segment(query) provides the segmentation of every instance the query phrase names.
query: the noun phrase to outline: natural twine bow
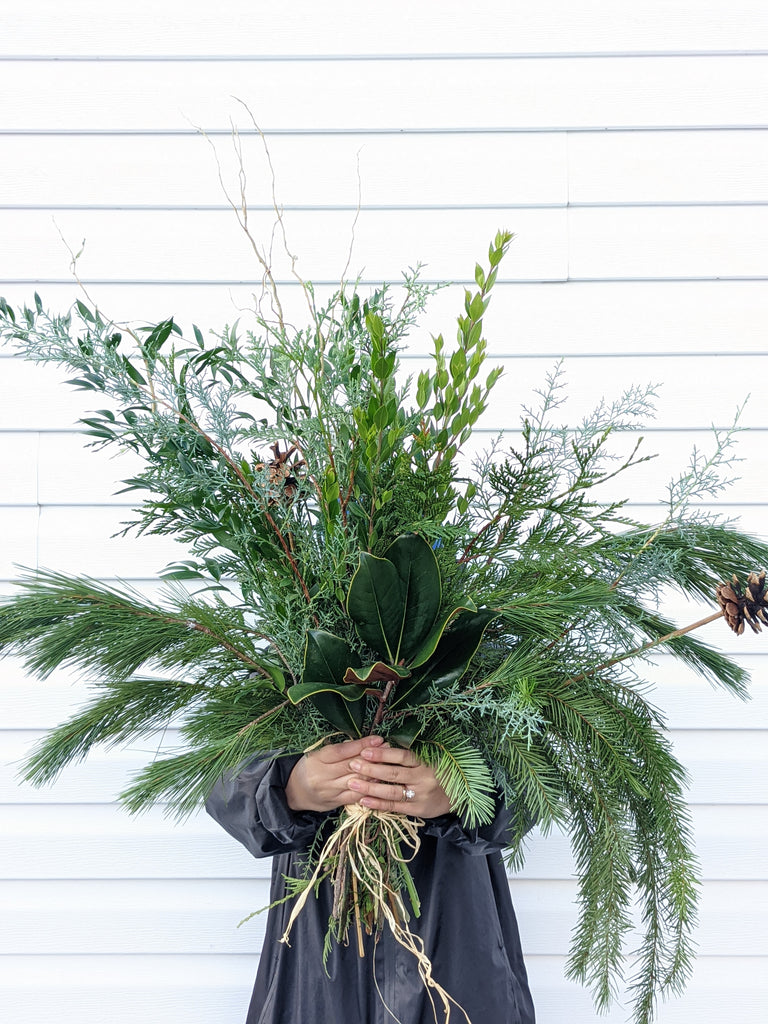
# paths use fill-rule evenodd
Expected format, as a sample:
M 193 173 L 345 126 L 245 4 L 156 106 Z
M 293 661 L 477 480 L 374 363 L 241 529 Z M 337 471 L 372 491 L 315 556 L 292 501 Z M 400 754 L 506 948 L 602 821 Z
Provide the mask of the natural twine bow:
M 324 845 L 313 874 L 297 898 L 281 941 L 288 945 L 291 929 L 318 881 L 329 873 L 328 863 L 337 863 L 342 885 L 347 871 L 351 872 L 354 901 L 354 910 L 360 955 L 364 955 L 358 900 L 358 885 L 372 897 L 376 924 L 381 917 L 387 924 L 395 940 L 416 958 L 419 974 L 429 997 L 436 1023 L 437 1011 L 434 996 L 438 997 L 445 1013 L 444 1024 L 450 1021 L 451 1003 L 460 1010 L 469 1024 L 471 1020 L 463 1009 L 432 976 L 432 964 L 425 952 L 423 940 L 412 933 L 408 925 L 408 914 L 400 893 L 393 889 L 382 868 L 382 857 L 368 842 L 366 836 L 367 825 L 372 817 L 376 819 L 380 840 L 383 845 L 387 860 L 406 864 L 412 860 L 420 846 L 419 830 L 424 824 L 423 819 L 399 813 L 370 809 L 355 803 L 345 807 L 339 823 Z M 339 895 L 337 890 L 334 906 L 334 915 L 338 913 Z

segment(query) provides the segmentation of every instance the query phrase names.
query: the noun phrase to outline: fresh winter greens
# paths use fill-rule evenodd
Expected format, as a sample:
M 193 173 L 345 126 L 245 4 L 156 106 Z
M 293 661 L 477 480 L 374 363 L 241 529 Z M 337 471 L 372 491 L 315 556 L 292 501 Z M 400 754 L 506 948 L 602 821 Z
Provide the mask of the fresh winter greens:
M 17 594 L 0 605 L 0 650 L 18 653 L 39 676 L 69 664 L 89 675 L 92 702 L 45 738 L 26 763 L 26 778 L 44 784 L 98 743 L 115 744 L 180 722 L 184 745 L 147 764 L 121 798 L 133 812 L 159 801 L 181 816 L 200 804 L 218 776 L 258 750 L 301 751 L 316 743 L 377 731 L 433 765 L 457 812 L 471 825 L 490 820 L 496 791 L 515 809 L 509 856 L 520 863 L 523 838 L 532 821 L 568 831 L 580 882 L 580 914 L 568 971 L 592 986 L 600 1007 L 608 1003 L 622 972 L 634 901 L 639 899 L 643 933 L 632 967 L 636 1021 L 650 1021 L 657 995 L 680 989 L 692 964 L 697 881 L 682 767 L 673 755 L 661 715 L 646 698 L 635 668 L 659 644 L 714 683 L 744 695 L 745 673 L 723 655 L 666 619 L 655 610 L 661 589 L 712 601 L 718 581 L 738 577 L 717 592 L 731 626 L 743 625 L 747 599 L 737 580 L 768 561 L 768 547 L 726 524 L 690 513 L 689 498 L 718 490 L 732 437 L 720 435 L 711 459 L 697 459 L 672 487 L 667 514 L 657 524 L 636 523 L 619 502 L 601 498 L 601 485 L 644 460 L 637 447 L 619 459 L 610 445 L 618 431 L 638 428 L 651 412 L 651 391 L 636 387 L 574 426 L 556 423 L 564 372 L 557 366 L 524 416 L 516 440 L 471 458 L 464 452 L 501 370 L 486 370 L 483 319 L 510 236 L 502 231 L 490 246 L 487 269 L 475 267 L 476 290 L 467 292 L 454 345 L 436 336 L 429 366 L 412 381 L 403 378 L 399 354 L 431 291 L 413 273 L 404 277 L 401 304 L 387 287 L 368 295 L 345 286 L 321 309 L 307 284 L 310 326 L 297 330 L 285 320 L 275 291 L 273 316 L 259 316 L 253 332 L 230 327 L 209 342 L 196 326 L 187 338 L 173 319 L 140 330 L 117 326 L 81 300 L 64 316 L 49 315 L 36 295 L 34 308 L 16 310 L 0 299 L 0 334 L 28 359 L 67 366 L 75 387 L 106 397 L 108 405 L 82 421 L 94 445 L 130 449 L 142 459 L 142 470 L 124 485 L 138 496 L 134 519 L 125 529 L 173 536 L 189 547 L 189 559 L 167 568 L 162 599 L 47 570 L 23 576 Z M 752 620 L 765 619 L 764 578 L 751 574 Z M 393 881 L 407 891 L 407 871 Z

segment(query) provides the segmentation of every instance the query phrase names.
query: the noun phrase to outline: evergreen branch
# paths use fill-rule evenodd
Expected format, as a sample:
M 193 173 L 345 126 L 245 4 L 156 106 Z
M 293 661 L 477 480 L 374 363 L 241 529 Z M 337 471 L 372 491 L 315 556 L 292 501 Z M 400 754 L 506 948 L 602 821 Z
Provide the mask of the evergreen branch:
M 222 634 L 233 631 L 232 610 L 220 610 L 185 599 L 178 611 L 163 609 L 142 600 L 128 588 L 122 592 L 85 577 L 71 577 L 41 569 L 37 574 L 23 577 L 18 581 L 24 592 L 21 596 L 0 601 L 0 652 L 17 651 L 32 671 L 44 677 L 60 666 L 74 664 L 111 678 L 121 678 L 153 660 L 166 665 L 196 665 L 219 649 L 233 656 L 237 662 L 266 679 L 273 678 L 261 659 Z
M 438 782 L 446 792 L 453 811 L 471 828 L 490 822 L 495 814 L 494 792 L 495 788 L 493 780 L 481 754 L 462 733 L 458 727 L 441 729 L 436 735 L 420 737 L 415 742 L 413 748 L 421 760 L 433 768 Z
M 147 735 L 167 726 L 178 715 L 205 698 L 207 691 L 205 684 L 174 680 L 130 677 L 98 687 L 105 692 L 86 707 L 46 734 L 24 759 L 21 776 L 33 785 L 40 786 L 51 783 L 68 764 L 83 760 L 95 745 L 113 746 Z

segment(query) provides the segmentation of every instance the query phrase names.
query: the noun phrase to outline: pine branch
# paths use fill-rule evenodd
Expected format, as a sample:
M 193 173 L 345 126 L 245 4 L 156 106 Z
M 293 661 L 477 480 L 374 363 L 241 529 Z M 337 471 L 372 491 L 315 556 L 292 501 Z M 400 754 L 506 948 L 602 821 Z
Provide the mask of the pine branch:
M 459 728 L 455 727 L 440 730 L 431 736 L 419 737 L 413 748 L 419 758 L 434 769 L 438 781 L 448 796 L 452 811 L 458 815 L 470 829 L 492 821 L 495 812 L 494 783 L 484 759 Z

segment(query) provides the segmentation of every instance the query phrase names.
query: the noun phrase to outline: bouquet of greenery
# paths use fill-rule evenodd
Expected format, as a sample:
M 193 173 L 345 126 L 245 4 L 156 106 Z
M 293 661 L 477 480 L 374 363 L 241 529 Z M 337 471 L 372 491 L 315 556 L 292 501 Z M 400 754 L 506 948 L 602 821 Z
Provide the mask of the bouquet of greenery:
M 124 485 L 141 496 L 127 530 L 173 536 L 188 546 L 190 558 L 165 569 L 163 600 L 149 601 L 136 591 L 45 570 L 23 576 L 18 594 L 0 604 L 0 651 L 19 653 L 31 672 L 44 676 L 61 665 L 76 665 L 94 681 L 91 704 L 46 736 L 25 762 L 25 778 L 42 785 L 97 744 L 118 744 L 180 720 L 185 746 L 148 763 L 120 798 L 131 812 L 161 801 L 180 816 L 197 808 L 219 776 L 258 751 L 298 752 L 335 739 L 378 733 L 432 765 L 456 812 L 469 826 L 491 820 L 497 794 L 513 809 L 508 860 L 519 865 L 530 822 L 569 832 L 579 879 L 579 916 L 568 973 L 592 986 L 600 1007 L 610 1002 L 638 896 L 643 926 L 633 982 L 636 1021 L 650 1021 L 657 995 L 681 988 L 691 965 L 697 889 L 682 768 L 671 749 L 662 720 L 631 668 L 660 646 L 715 683 L 743 696 L 746 674 L 728 658 L 690 635 L 698 625 L 724 614 L 737 632 L 766 620 L 765 574 L 748 571 L 768 561 L 768 547 L 722 522 L 690 513 L 689 500 L 719 490 L 732 436 L 720 435 L 712 458 L 698 457 L 671 487 L 666 516 L 653 526 L 631 520 L 622 501 L 600 499 L 600 486 L 644 459 L 637 448 L 618 458 L 610 446 L 616 431 L 636 428 L 651 413 L 651 390 L 634 387 L 612 405 L 603 404 L 573 428 L 554 421 L 563 383 L 559 366 L 551 373 L 510 446 L 465 453 L 501 369 L 484 370 L 483 317 L 511 235 L 499 233 L 466 296 L 454 344 L 436 336 L 428 365 L 413 380 L 402 378 L 399 353 L 430 292 L 415 272 L 405 275 L 401 290 L 343 287 L 321 308 L 307 283 L 308 328 L 288 324 L 273 286 L 271 312 L 246 333 L 233 326 L 208 341 L 196 326 L 187 338 L 173 319 L 138 329 L 119 327 L 81 300 L 64 316 L 49 315 L 36 295 L 34 308 L 16 311 L 0 299 L 0 335 L 30 359 L 68 366 L 74 387 L 108 396 L 111 404 L 82 421 L 95 446 L 130 450 L 142 459 L 142 470 Z M 339 814 L 338 827 L 291 890 L 300 904 L 323 879 L 336 887 L 331 935 L 342 940 L 351 924 L 390 928 L 408 945 L 407 900 L 419 912 L 400 844 L 418 842 L 418 821 L 359 808 Z M 680 629 L 656 611 L 659 592 L 668 588 L 722 607 L 702 621 Z

